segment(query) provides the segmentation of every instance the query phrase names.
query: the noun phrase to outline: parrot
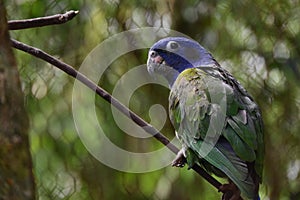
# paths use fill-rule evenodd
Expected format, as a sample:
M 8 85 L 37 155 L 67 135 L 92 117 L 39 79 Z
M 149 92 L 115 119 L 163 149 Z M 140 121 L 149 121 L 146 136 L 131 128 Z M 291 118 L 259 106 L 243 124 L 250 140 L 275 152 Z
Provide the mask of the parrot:
M 207 172 L 223 178 L 227 178 L 229 183 L 220 185 L 219 191 L 223 192 L 222 199 L 238 200 L 239 199 L 260 199 L 258 193 L 259 185 L 262 181 L 262 177 L 264 156 L 264 146 L 263 123 L 261 111 L 257 104 L 243 86 L 228 71 L 223 68 L 209 52 L 196 41 L 185 37 L 166 37 L 156 42 L 149 50 L 147 62 L 147 70 L 151 75 L 156 74 L 162 75 L 167 81 L 170 89 L 169 100 L 169 117 L 175 130 L 175 134 L 182 146 L 176 157 L 172 163 L 173 166 L 183 167 L 186 163 L 190 169 L 194 164 L 199 164 Z

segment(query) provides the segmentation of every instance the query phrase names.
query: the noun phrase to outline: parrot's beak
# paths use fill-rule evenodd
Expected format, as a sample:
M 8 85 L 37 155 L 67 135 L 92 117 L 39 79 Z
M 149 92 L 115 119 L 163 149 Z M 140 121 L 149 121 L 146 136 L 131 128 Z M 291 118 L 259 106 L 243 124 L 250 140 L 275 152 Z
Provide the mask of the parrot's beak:
M 151 50 L 150 49 L 148 56 L 147 65 L 147 69 L 150 75 L 154 77 L 154 79 L 157 75 L 161 75 L 164 76 L 167 80 L 169 84 L 170 89 L 171 87 L 179 73 L 178 71 L 168 64 L 168 62 L 163 58 L 165 57 L 160 56 L 157 51 Z
M 158 65 L 165 64 L 165 62 L 163 58 L 155 51 L 149 51 L 147 63 L 147 69 L 148 71 L 151 76 L 155 74 L 156 69 L 160 66 Z
M 150 51 L 148 57 L 148 58 L 152 60 L 152 62 L 161 64 L 165 61 L 164 60 L 156 51 Z

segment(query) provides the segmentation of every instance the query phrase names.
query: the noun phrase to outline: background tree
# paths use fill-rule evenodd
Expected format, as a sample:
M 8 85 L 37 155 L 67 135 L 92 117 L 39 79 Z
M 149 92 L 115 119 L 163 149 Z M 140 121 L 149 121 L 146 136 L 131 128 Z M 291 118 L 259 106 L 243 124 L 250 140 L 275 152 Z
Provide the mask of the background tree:
M 24 97 L 22 92 L 18 70 L 14 55 L 11 48 L 6 15 L 5 7 L 2 0 L 0 2 L 0 82 L 0 157 L 0 181 L 1 185 L 0 190 L 0 198 L 4 200 L 12 199 L 13 200 L 22 199 L 27 200 L 35 199 L 35 184 L 32 172 L 32 162 L 29 150 L 29 140 L 28 131 L 29 125 L 28 116 L 24 108 Z

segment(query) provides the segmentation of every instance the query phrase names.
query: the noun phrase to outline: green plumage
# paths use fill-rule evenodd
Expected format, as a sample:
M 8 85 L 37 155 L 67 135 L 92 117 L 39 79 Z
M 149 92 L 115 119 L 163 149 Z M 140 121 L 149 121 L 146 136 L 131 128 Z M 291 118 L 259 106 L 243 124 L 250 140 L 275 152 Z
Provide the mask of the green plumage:
M 257 189 L 259 180 L 255 180 L 257 176 L 261 179 L 264 152 L 263 145 L 262 123 L 260 113 L 256 104 L 250 98 L 244 89 L 237 83 L 227 77 L 226 71 L 218 71 L 213 67 L 193 68 L 187 69 L 180 73 L 173 85 L 171 91 L 169 98 L 169 110 L 170 118 L 177 132 L 177 136 L 183 145 L 187 159 L 188 165 L 192 165 L 196 162 L 203 166 L 207 171 L 215 173 L 216 175 L 230 178 L 240 189 L 244 197 L 254 199 L 253 195 Z

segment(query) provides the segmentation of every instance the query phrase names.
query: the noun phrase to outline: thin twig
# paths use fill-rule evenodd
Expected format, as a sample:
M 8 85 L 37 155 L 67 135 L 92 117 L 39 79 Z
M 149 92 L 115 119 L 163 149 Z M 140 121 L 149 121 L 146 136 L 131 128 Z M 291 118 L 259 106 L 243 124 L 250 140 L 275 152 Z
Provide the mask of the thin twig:
M 52 56 L 41 50 L 37 48 L 33 47 L 12 39 L 12 46 L 15 48 L 28 53 L 53 65 L 81 82 L 89 88 L 96 92 L 100 96 L 110 103 L 130 119 L 131 119 L 139 126 L 143 128 L 146 132 L 150 134 L 172 151 L 173 153 L 178 154 L 178 148 L 171 143 L 168 138 L 163 135 L 156 129 L 152 126 L 146 122 L 136 114 L 130 110 L 116 99 L 112 96 L 106 91 L 94 83 L 84 75 L 79 72 L 69 65 L 60 61 Z M 205 179 L 217 189 L 222 185 L 215 179 L 202 168 L 198 165 L 195 165 L 191 168 L 195 171 Z
M 59 14 L 43 17 L 34 18 L 30 19 L 16 20 L 12 20 L 8 21 L 8 26 L 10 30 L 17 30 L 30 28 L 39 27 L 50 25 L 61 24 L 66 22 L 70 20 L 76 16 L 79 12 L 80 11 L 76 11 L 70 10 L 72 11 L 67 11 L 67 12 L 63 14 Z

